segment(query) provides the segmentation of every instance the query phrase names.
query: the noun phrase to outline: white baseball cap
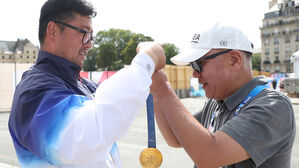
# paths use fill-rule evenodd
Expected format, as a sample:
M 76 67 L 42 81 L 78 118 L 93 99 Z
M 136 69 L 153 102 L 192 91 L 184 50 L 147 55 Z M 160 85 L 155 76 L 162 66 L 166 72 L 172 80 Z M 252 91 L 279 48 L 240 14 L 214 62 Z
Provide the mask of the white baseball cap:
M 244 33 L 239 29 L 235 27 L 231 26 L 223 26 L 219 24 L 217 24 L 210 29 L 202 33 L 195 33 L 191 41 L 191 47 L 187 50 L 175 56 L 170 59 L 174 64 L 181 65 L 186 65 L 202 57 L 210 51 L 210 50 L 215 49 L 232 49 L 246 51 L 252 53 L 253 51 L 253 46 L 252 44 Z

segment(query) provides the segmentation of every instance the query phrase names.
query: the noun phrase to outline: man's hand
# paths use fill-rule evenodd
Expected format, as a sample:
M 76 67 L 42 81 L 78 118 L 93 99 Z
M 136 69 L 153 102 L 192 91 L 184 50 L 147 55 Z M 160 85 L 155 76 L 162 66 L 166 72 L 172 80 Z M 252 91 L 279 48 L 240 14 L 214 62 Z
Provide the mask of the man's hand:
M 157 96 L 159 93 L 159 95 L 163 95 L 163 92 L 166 91 L 169 83 L 166 75 L 163 69 L 160 70 L 155 72 L 152 77 L 152 84 L 150 88 L 151 92 L 154 96 Z
M 155 64 L 155 71 L 157 71 L 163 68 L 166 64 L 166 59 L 165 55 L 164 50 L 160 44 L 153 42 L 141 42 L 143 43 L 139 43 L 136 50 L 138 54 L 139 53 L 144 53 L 150 56 L 154 62 Z

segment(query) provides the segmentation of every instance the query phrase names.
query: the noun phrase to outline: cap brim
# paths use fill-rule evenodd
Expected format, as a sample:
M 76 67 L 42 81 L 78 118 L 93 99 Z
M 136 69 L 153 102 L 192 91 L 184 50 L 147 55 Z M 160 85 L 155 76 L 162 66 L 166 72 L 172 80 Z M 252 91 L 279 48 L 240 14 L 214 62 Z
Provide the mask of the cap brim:
M 175 56 L 170 59 L 174 64 L 179 65 L 188 65 L 189 63 L 194 61 L 200 58 L 209 52 L 212 49 L 201 49 L 191 48 L 189 49 L 187 50 L 189 51 L 185 51 Z

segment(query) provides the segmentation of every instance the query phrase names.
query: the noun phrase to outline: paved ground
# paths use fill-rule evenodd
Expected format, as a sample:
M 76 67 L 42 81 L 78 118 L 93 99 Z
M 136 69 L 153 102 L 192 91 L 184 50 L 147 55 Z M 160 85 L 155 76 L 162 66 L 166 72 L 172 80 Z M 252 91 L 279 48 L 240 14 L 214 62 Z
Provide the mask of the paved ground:
M 139 163 L 139 155 L 142 150 L 147 147 L 147 131 L 146 113 L 144 109 L 137 117 L 134 121 L 127 135 L 122 139 L 118 143 L 121 155 L 124 168 L 134 168 L 141 167 Z M 168 147 L 157 128 L 157 147 L 163 155 L 163 162 L 161 167 L 170 168 L 191 168 L 193 164 L 192 160 L 188 156 L 183 149 L 177 149 Z M 9 113 L 0 113 L 0 138 L 1 136 L 0 145 L 0 168 L 14 168 L 18 167 L 18 164 L 13 146 L 7 128 L 7 124 Z M 187 98 L 181 100 L 190 111 L 193 112 L 198 108 L 202 108 L 205 98 Z M 299 139 L 296 135 L 295 145 L 293 150 L 292 159 L 292 168 L 299 168 Z M 294 109 L 296 117 L 297 129 L 297 136 L 299 133 L 299 99 L 292 99 Z

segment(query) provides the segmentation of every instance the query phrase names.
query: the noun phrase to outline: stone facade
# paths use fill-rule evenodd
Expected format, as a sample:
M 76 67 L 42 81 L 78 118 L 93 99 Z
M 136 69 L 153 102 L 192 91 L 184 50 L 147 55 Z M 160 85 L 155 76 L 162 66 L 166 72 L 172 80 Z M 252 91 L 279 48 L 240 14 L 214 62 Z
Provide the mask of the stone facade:
M 289 73 L 293 72 L 293 66 L 290 59 L 292 54 L 299 49 L 299 0 L 273 0 L 269 2 L 269 12 L 264 14 L 263 25 L 260 29 L 261 31 L 261 59 L 262 61 L 261 66 L 261 70 L 266 72 L 277 73 Z
M 0 41 L 0 63 L 35 63 L 38 55 L 39 48 L 38 46 L 34 46 L 29 40 L 25 39 L 26 40 L 19 39 L 16 41 Z

